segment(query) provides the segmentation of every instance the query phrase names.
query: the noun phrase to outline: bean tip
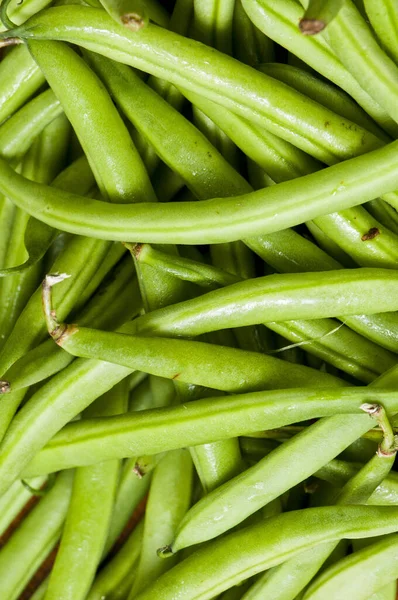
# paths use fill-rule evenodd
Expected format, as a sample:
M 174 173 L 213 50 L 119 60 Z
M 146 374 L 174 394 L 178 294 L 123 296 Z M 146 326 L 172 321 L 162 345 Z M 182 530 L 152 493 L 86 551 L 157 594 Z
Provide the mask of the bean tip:
M 21 38 L 15 37 L 8 37 L 0 39 L 0 48 L 14 45 L 18 45 L 23 43 L 23 41 Z
M 157 550 L 157 556 L 161 558 L 166 558 L 172 556 L 174 553 L 172 549 L 171 545 L 167 545 L 163 547 L 162 547 Z
M 124 26 L 133 31 L 138 31 L 147 25 L 147 20 L 141 15 L 137 13 L 126 13 L 121 16 L 121 21 Z
M 302 34 L 307 36 L 311 35 L 315 35 L 320 32 L 326 27 L 326 23 L 322 20 L 316 19 L 302 18 L 299 23 L 299 28 Z
M 359 408 L 368 414 L 373 417 L 375 417 L 381 412 L 382 408 L 380 405 L 373 403 L 363 403 Z
M 9 392 L 11 387 L 9 382 L 4 380 L 0 380 L 0 394 L 4 394 Z

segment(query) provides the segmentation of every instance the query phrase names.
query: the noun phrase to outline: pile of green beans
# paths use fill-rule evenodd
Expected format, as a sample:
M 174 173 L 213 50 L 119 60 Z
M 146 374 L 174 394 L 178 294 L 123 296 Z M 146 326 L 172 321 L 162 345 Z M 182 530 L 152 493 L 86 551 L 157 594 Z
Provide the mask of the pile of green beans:
M 396 600 L 398 573 L 398 474 L 395 467 L 398 439 L 398 8 L 391 0 L 159 0 L 0 0 L 0 600 L 315 600 Z

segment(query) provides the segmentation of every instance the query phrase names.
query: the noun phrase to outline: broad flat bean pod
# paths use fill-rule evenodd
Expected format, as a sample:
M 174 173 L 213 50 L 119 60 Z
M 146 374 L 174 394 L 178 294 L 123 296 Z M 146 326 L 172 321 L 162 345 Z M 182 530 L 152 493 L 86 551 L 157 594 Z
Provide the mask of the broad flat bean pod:
M 141 242 L 199 244 L 232 241 L 281 230 L 329 213 L 356 206 L 394 189 L 398 186 L 397 149 L 398 142 L 394 142 L 388 146 L 296 180 L 282 183 L 256 192 L 230 198 L 222 198 L 193 202 L 169 203 L 144 203 L 113 206 L 103 202 L 52 189 L 41 184 L 31 182 L 28 187 L 25 179 L 13 171 L 5 161 L 0 160 L 0 190 L 16 204 L 30 214 L 50 225 L 65 231 L 95 238 L 119 241 L 137 240 Z
M 152 25 L 137 32 L 131 32 L 119 26 L 102 10 L 76 6 L 67 6 L 45 10 L 17 29 L 7 32 L 11 36 L 18 36 L 24 39 L 53 39 L 68 41 L 163 78 L 185 89 L 202 95 L 256 122 L 324 162 L 331 164 L 379 146 L 380 142 L 373 135 L 305 97 L 283 84 L 209 47 Z M 170 69 L 171 59 L 174 67 Z M 325 129 L 325 120 L 329 123 Z
M 344 558 L 330 567 L 316 579 L 303 596 L 305 600 L 316 600 L 322 598 L 327 598 L 331 600 L 337 600 L 343 594 L 351 595 L 359 600 L 365 600 L 389 583 L 395 580 L 397 576 L 396 558 L 398 545 L 398 536 L 394 534 L 386 537 Z
M 260 502 L 259 508 L 323 466 L 375 424 L 367 415 L 360 415 L 360 406 L 364 400 L 374 398 L 394 413 L 397 401 L 393 393 L 369 388 L 350 388 L 333 390 L 310 389 L 280 390 L 244 394 L 228 397 L 207 398 L 182 405 L 114 417 L 70 423 L 55 436 L 42 451 L 38 453 L 24 472 L 25 477 L 30 477 L 67 467 L 71 464 L 82 465 L 117 457 L 156 453 L 177 448 L 206 443 L 317 417 L 341 414 L 319 422 L 298 436 L 291 439 L 267 457 L 267 487 L 262 486 L 246 507 L 240 501 L 233 511 L 233 515 L 225 514 L 222 523 L 217 524 L 218 529 L 228 528 L 224 521 L 230 518 L 243 520 L 246 512 L 254 512 L 254 505 Z M 298 481 L 292 484 L 289 478 L 274 478 L 275 490 L 271 490 L 268 474 L 284 464 L 285 456 L 290 456 L 292 475 Z M 215 508 L 211 493 L 204 500 L 209 513 L 209 525 L 204 532 L 195 527 L 195 536 L 212 537 L 217 536 L 216 526 L 212 519 Z M 234 490 L 241 495 L 251 471 L 255 480 L 255 474 L 263 468 L 260 464 L 224 486 L 226 491 Z M 166 439 L 158 435 L 167 422 L 169 434 Z M 191 511 L 203 514 L 201 501 Z M 188 536 L 190 543 L 195 543 L 194 538 Z M 329 426 L 331 435 L 325 435 Z M 219 496 L 220 488 L 213 493 Z M 319 450 L 314 453 L 315 444 Z M 242 480 L 242 485 L 235 485 Z
M 369 507 L 347 506 L 345 507 L 323 507 L 285 513 L 224 537 L 195 552 L 181 563 L 162 576 L 138 596 L 136 600 L 148 600 L 155 597 L 161 600 L 170 600 L 177 596 L 182 600 L 207 600 L 245 579 L 292 557 L 297 553 L 316 545 L 343 538 L 353 538 L 370 537 L 394 532 L 398 526 L 396 519 L 398 511 L 397 507 Z M 206 578 L 202 577 L 205 571 Z

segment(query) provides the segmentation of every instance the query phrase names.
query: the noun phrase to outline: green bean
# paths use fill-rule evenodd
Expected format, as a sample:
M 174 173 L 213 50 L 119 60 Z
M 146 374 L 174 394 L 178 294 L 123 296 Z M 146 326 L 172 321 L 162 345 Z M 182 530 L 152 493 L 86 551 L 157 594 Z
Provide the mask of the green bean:
M 205 2 L 198 2 L 194 0 L 194 10 L 193 33 L 194 38 L 201 41 L 209 46 L 213 46 L 222 52 L 228 54 L 232 54 L 232 22 L 233 18 L 234 2 L 219 2 L 216 0 L 205 0 Z
M 212 538 L 232 527 L 303 479 L 303 468 L 309 468 L 308 476 L 318 469 L 313 469 L 314 461 L 326 458 L 326 452 L 332 451 L 333 444 L 343 444 L 347 446 L 370 428 L 366 421 L 356 417 L 344 417 L 335 413 L 334 417 L 321 420 L 287 442 L 256 465 L 218 489 L 216 494 L 213 492 L 198 502 L 187 514 L 172 545 L 177 549 Z M 398 369 L 394 368 L 371 384 L 376 386 L 395 383 Z M 286 464 L 288 460 L 291 481 L 284 472 L 284 477 L 278 477 L 278 465 Z M 304 465 L 297 459 L 307 456 Z M 242 505 L 243 493 L 247 501 Z M 258 484 L 267 480 L 267 486 Z M 314 448 L 317 448 L 316 457 L 314 457 Z M 327 438 L 327 449 L 323 446 Z M 355 437 L 348 439 L 353 433 Z M 328 461 L 323 460 L 323 465 Z
M 191 498 L 192 478 L 192 461 L 189 454 L 186 450 L 176 450 L 166 454 L 157 466 L 153 474 L 146 510 L 142 543 L 142 547 L 135 580 L 129 598 L 133 599 L 141 590 L 146 588 L 149 582 L 155 579 L 174 565 L 176 561 L 174 559 L 171 564 L 161 560 L 156 554 L 157 547 L 164 546 L 168 539 L 174 535 L 179 524 L 189 507 Z
M 266 63 L 258 65 L 258 69 L 266 74 L 279 80 L 326 107 L 347 119 L 359 125 L 385 141 L 388 142 L 390 138 L 375 123 L 358 105 L 350 96 L 327 81 L 320 79 L 313 74 L 296 67 L 287 64 L 277 63 Z
M 384 129 L 395 137 L 396 133 L 396 125 L 380 103 L 361 87 L 355 78 L 342 64 L 333 51 L 324 40 L 322 35 L 303 37 L 297 25 L 305 12 L 295 0 L 242 0 L 243 7 L 252 21 L 260 30 L 276 42 L 280 44 L 346 92 Z
M 129 584 L 131 576 L 134 579 L 136 575 L 135 571 L 139 557 L 142 542 L 143 528 L 143 524 L 141 521 L 130 535 L 125 543 L 115 556 L 100 572 L 97 576 L 91 589 L 87 596 L 87 600 L 101 600 L 105 597 L 111 600 L 120 600 L 118 593 L 119 586 L 123 586 L 123 582 L 127 579 Z M 125 598 L 129 590 L 126 589 Z
M 350 373 L 359 379 L 368 383 L 396 363 L 394 356 L 383 352 L 380 347 L 374 345 L 363 338 L 359 339 L 356 334 L 342 324 L 338 326 L 335 321 L 312 320 L 303 322 L 297 321 L 290 321 L 286 323 L 266 323 L 268 327 L 284 336 L 295 343 L 302 344 L 306 349 L 335 366 Z M 209 287 L 224 286 L 232 283 L 234 276 L 220 269 L 179 257 L 174 257 L 153 248 L 145 243 L 136 248 L 137 260 L 160 268 L 185 280 Z
M 3 494 L 0 500 L 0 512 L 1 516 L 0 525 L 0 536 L 2 536 L 14 519 L 27 503 L 27 502 L 33 498 L 33 494 L 23 485 L 21 481 L 16 481 L 5 494 Z M 39 477 L 29 481 L 29 483 L 32 487 L 38 489 L 48 480 L 44 477 Z
M 74 51 L 63 43 L 42 42 L 38 43 L 33 41 L 28 43 L 30 52 L 43 71 L 47 80 L 58 97 L 81 142 L 102 194 L 111 201 L 123 202 L 144 199 L 151 200 L 151 187 L 145 170 L 132 144 L 125 126 L 107 94 L 100 85 L 96 77 Z M 81 118 L 82 113 L 90 115 L 91 125 L 97 135 L 89 137 L 85 133 L 87 125 L 85 120 Z M 97 141 L 99 139 L 112 140 L 112 156 L 107 153 L 104 146 L 99 147 Z M 59 78 L 59 67 L 64 64 L 68 64 L 68 77 Z M 79 80 L 79 103 L 74 100 L 75 88 Z M 111 178 L 105 174 L 112 171 L 114 181 L 119 181 L 119 186 L 111 182 Z M 126 174 L 131 171 L 132 164 L 134 164 L 134 177 L 127 178 Z M 93 111 L 91 101 L 95 97 L 95 109 Z M 75 85 L 71 87 L 71 80 L 75 81 Z M 104 114 L 108 115 L 106 119 L 102 119 Z
M 297 176 L 319 170 L 320 164 L 302 151 L 256 124 L 243 117 L 225 109 L 224 107 L 197 94 L 184 91 L 186 97 L 205 114 L 213 120 L 245 153 L 249 157 L 264 168 L 269 175 L 277 182 L 292 178 L 292 173 Z
M 247 594 L 245 600 L 254 600 L 264 597 L 281 598 L 285 600 L 294 599 L 312 579 L 323 565 L 337 545 L 333 543 L 324 545 L 320 548 L 313 548 L 300 555 L 269 571 L 257 581 Z M 363 404 L 362 409 L 369 414 L 377 415 L 378 423 L 383 431 L 384 437 L 377 452 L 345 485 L 337 499 L 337 504 L 344 505 L 365 503 L 379 485 L 388 475 L 394 462 L 396 453 L 394 436 L 384 409 L 380 405 L 370 404 Z
M 291 477 L 301 481 L 324 465 L 363 433 L 372 428 L 373 422 L 369 417 L 357 414 L 349 418 L 348 414 L 357 413 L 361 401 L 347 399 L 371 393 L 367 388 L 351 388 L 346 390 L 302 389 L 259 392 L 236 396 L 198 400 L 184 405 L 159 409 L 105 419 L 86 420 L 69 424 L 53 438 L 43 450 L 38 453 L 24 472 L 24 477 L 30 477 L 68 467 L 70 463 L 78 465 L 124 456 L 151 454 L 172 449 L 215 441 L 312 418 L 340 413 L 340 415 L 320 421 L 282 445 L 263 465 L 267 471 L 282 464 L 288 454 L 291 464 L 306 455 L 308 461 L 295 462 Z M 292 487 L 296 482 L 287 481 L 286 475 L 279 480 L 275 477 L 267 482 L 267 488 L 259 490 L 247 505 L 236 507 L 223 517 L 223 523 L 216 523 L 217 519 L 203 532 L 194 531 L 195 539 L 200 535 L 214 537 L 220 529 L 227 528 L 226 520 L 236 518 L 238 522 L 256 509 L 254 504 L 261 503 L 259 508 L 286 490 L 275 492 L 281 487 Z M 239 494 L 250 494 L 252 490 L 242 491 L 242 486 L 235 485 L 262 470 L 261 463 L 257 467 L 246 472 L 204 498 L 190 512 L 198 512 L 198 518 L 206 512 L 199 505 L 204 502 L 210 513 L 215 513 L 213 493 L 221 499 L 220 489 L 224 488 L 227 492 L 239 487 Z M 396 405 L 392 392 L 378 391 L 373 393 L 376 400 L 384 403 L 387 409 L 394 413 Z M 167 439 L 161 438 L 158 433 L 167 421 L 169 434 Z M 213 422 L 215 413 L 219 415 L 217 422 Z M 330 427 L 330 434 L 325 435 L 326 427 Z M 317 453 L 310 441 L 317 445 Z M 192 536 L 189 543 L 196 543 Z M 322 399 L 339 398 L 334 401 Z
M 323 31 L 328 24 L 337 16 L 343 4 L 344 0 L 309 0 L 308 6 L 299 24 L 300 31 L 305 35 L 313 35 Z
M 233 43 L 234 56 L 240 61 L 253 66 L 262 62 L 266 62 L 274 60 L 274 43 L 252 24 L 243 8 L 241 0 L 235 1 Z
M 398 116 L 395 100 L 398 89 L 398 68 L 379 46 L 369 26 L 351 1 L 347 0 L 343 5 L 338 15 L 328 27 L 323 34 L 344 66 L 349 70 L 364 90 L 387 111 L 390 116 L 397 122 Z M 366 54 L 362 51 L 366 47 Z
M 22 167 L 22 171 L 27 178 L 47 183 L 53 179 L 62 165 L 64 159 L 70 131 L 68 122 L 62 114 L 54 122 L 50 123 L 35 142 L 25 158 Z M 12 329 L 20 313 L 36 287 L 40 276 L 39 265 L 34 264 L 26 270 L 14 274 L 1 281 L 1 287 L 2 305 L 0 315 L 0 329 L 6 338 Z M 23 210 L 17 209 L 15 215 L 11 234 L 9 238 L 5 263 L 6 268 L 18 265 L 24 260 L 26 254 L 24 237 L 30 217 Z M 43 227 L 41 223 L 40 228 L 43 234 Z M 30 222 L 35 226 L 34 219 Z M 42 240 L 38 240 L 39 247 Z
M 396 571 L 396 556 L 398 540 L 398 536 L 390 535 L 346 557 L 328 569 L 319 577 L 315 581 L 306 592 L 304 599 L 329 598 L 340 598 L 342 594 L 354 594 L 358 600 L 367 599 L 374 593 L 397 578 Z
M 4 123 L 0 126 L 0 154 L 5 158 L 16 162 L 23 157 L 31 145 L 35 137 L 50 123 L 63 112 L 61 107 L 51 90 L 46 90 L 31 100 Z
M 289 141 L 321 160 L 330 163 L 347 158 L 354 153 L 363 152 L 380 145 L 374 136 L 331 112 L 286 86 L 213 49 L 151 25 L 137 32 L 130 32 L 125 28 L 121 29 L 110 17 L 100 10 L 76 6 L 51 8 L 41 12 L 39 17 L 30 19 L 29 23 L 7 33 L 13 36 L 21 36 L 25 39 L 62 39 L 79 45 L 163 78 L 185 89 L 202 95 L 264 126 L 273 133 Z M 281 105 L 281 93 L 285 101 Z M 324 127 L 325 120 L 330 124 Z M 170 69 L 171 59 L 174 67 Z
M 85 598 L 92 584 L 105 544 L 113 509 L 120 471 L 120 462 L 115 460 L 77 469 L 74 478 L 71 500 L 60 545 L 50 579 L 45 598 L 49 600 L 62 597 L 76 600 Z M 99 399 L 85 411 L 84 416 L 93 417 L 121 414 L 127 409 L 128 399 L 128 384 L 124 380 Z
M 2 82 L 2 90 L 0 100 L 0 123 L 4 121 L 23 105 L 40 87 L 44 82 L 44 77 L 32 59 L 25 45 L 20 45 L 12 50 L 0 63 L 0 78 Z
M 13 171 L 4 161 L 0 159 L 0 189 L 20 207 L 40 220 L 61 230 L 102 239 L 124 240 L 130 238 L 144 242 L 165 243 L 173 241 L 188 244 L 219 243 L 276 231 L 330 213 L 330 195 L 335 197 L 333 210 L 343 210 L 367 201 L 397 187 L 397 176 L 394 167 L 397 142 L 386 147 L 302 178 L 245 195 L 232 198 L 223 198 L 198 202 L 153 204 L 147 203 L 114 207 L 102 202 L 59 191 L 55 192 L 40 184 L 30 184 L 28 194 L 25 179 Z M 369 175 L 370 165 L 375 170 Z M 280 212 L 275 213 L 277 204 Z
M 317 218 L 315 222 L 318 227 L 336 243 L 361 266 L 384 266 L 388 268 L 397 268 L 398 264 L 397 235 L 385 228 L 362 207 L 357 207 L 353 209 L 349 209 L 339 214 L 334 213 Z
M 275 565 L 314 545 L 346 537 L 359 538 L 394 532 L 397 526 L 395 522 L 396 508 L 347 506 L 314 508 L 286 513 L 251 526 L 213 542 L 206 547 L 195 552 L 181 563 L 162 576 L 136 599 L 143 600 L 155 597 L 164 600 L 178 596 L 181 600 L 208 599 L 237 583 L 265 569 Z M 205 571 L 207 578 L 202 578 Z
M 364 0 L 364 6 L 371 25 L 376 34 L 381 45 L 389 56 L 396 62 L 398 61 L 397 42 L 397 29 L 396 24 L 398 16 L 397 7 L 395 3 L 390 0 L 381 0 L 380 2 L 376 2 L 373 0 Z
M 72 472 L 66 472 L 58 476 L 54 486 L 24 520 L 12 537 L 0 552 L 0 569 L 2 584 L 2 593 L 4 600 L 12 600 L 17 599 L 31 577 L 55 544 L 60 534 L 68 507 L 70 497 L 72 478 Z M 14 560 L 17 555 L 19 560 Z
M 144 499 L 148 491 L 151 479 L 151 474 L 146 474 L 142 478 L 138 477 L 134 470 L 135 463 L 135 459 L 127 459 L 122 468 L 122 472 L 109 528 L 108 535 L 104 548 L 103 555 L 106 556 L 120 535 L 134 511 L 142 500 Z

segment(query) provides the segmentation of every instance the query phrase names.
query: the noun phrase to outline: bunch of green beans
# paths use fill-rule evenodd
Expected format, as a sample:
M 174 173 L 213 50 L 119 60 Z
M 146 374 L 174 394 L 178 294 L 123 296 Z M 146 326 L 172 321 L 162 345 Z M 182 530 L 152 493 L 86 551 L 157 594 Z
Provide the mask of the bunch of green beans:
M 59 0 L 1 0 L 0 13 L 0 600 L 319 600 L 396 600 L 398 572 L 398 475 L 395 466 L 398 438 L 398 101 L 397 6 L 388 0 Z

